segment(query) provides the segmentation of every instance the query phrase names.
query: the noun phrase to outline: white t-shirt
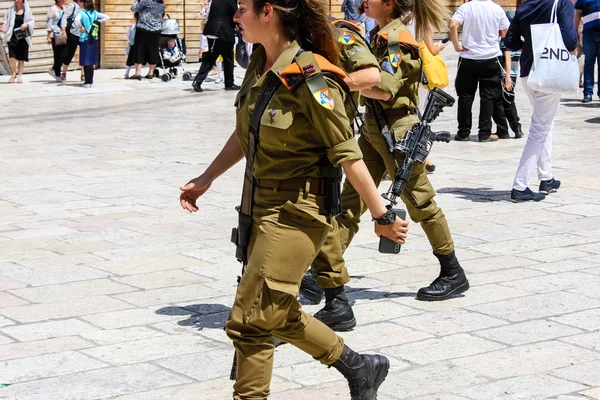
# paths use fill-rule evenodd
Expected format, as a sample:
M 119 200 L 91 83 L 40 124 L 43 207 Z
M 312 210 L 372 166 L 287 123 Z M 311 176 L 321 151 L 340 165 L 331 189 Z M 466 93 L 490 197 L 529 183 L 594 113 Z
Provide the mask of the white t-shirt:
M 490 59 L 501 55 L 499 44 L 500 40 L 499 31 L 508 28 L 510 23 L 504 11 L 501 6 L 489 0 L 472 0 L 461 5 L 452 17 L 452 19 L 462 23 L 462 46 L 468 50 L 460 53 L 460 57 L 468 59 L 481 60 Z

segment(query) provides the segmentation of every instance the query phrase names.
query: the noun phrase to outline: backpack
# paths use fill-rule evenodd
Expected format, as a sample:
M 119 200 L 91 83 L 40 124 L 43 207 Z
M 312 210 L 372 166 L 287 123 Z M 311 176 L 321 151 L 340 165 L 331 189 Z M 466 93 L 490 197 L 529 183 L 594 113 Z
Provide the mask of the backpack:
M 100 27 L 100 22 L 97 18 L 97 14 L 91 14 L 86 10 L 82 10 L 91 22 L 90 28 L 89 28 L 87 32 L 89 40 L 90 39 L 97 40 L 99 35 Z M 96 18 L 92 21 L 92 16 L 95 16 Z

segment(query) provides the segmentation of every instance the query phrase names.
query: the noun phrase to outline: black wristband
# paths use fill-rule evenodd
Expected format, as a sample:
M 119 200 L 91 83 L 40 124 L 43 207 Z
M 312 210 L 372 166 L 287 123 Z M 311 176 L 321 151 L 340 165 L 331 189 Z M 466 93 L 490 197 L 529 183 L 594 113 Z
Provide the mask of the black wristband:
M 380 225 L 390 225 L 394 223 L 397 217 L 397 216 L 393 209 L 389 207 L 387 207 L 387 211 L 382 217 L 378 218 L 373 218 L 373 221 Z

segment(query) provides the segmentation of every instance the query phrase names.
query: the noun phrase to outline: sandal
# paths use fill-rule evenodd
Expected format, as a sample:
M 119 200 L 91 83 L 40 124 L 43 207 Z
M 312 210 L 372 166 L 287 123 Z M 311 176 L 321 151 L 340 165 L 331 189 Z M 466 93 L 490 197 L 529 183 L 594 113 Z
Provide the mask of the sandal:
M 66 73 L 62 73 L 60 77 L 61 79 L 61 81 L 62 83 L 66 83 L 67 79 Z
M 17 79 L 17 83 L 20 84 L 24 83 L 23 82 L 22 77 L 19 76 Z
M 154 77 L 153 75 L 149 74 L 145 76 L 145 80 L 146 79 L 152 80 Z
M 7 83 L 10 84 L 14 83 L 16 76 L 17 75 L 11 75 L 11 77 Z

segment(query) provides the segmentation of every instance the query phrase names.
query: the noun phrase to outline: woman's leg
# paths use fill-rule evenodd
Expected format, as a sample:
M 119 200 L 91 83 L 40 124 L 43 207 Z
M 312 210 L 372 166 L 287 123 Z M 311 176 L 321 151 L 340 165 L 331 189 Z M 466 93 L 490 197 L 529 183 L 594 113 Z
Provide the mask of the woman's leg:
M 85 80 L 85 84 L 91 84 L 93 83 L 94 67 L 93 65 L 88 65 L 90 66 L 84 66 Z
M 551 137 L 554 125 L 554 120 L 560 101 L 560 95 L 548 93 L 536 92 L 530 89 L 527 83 L 527 78 L 524 78 L 524 88 L 532 106 L 533 110 L 529 134 L 516 174 L 513 184 L 513 189 L 522 191 L 529 187 L 531 174 L 536 167 L 538 168 L 538 173 L 540 177 L 550 176 L 546 180 L 552 178 L 551 165 Z
M 16 77 L 17 71 L 17 62 L 16 58 L 10 58 L 9 60 L 11 72 L 11 77 L 8 82 L 9 83 L 13 83 Z
M 24 64 L 25 62 L 21 60 L 19 60 L 18 63 L 18 75 L 17 82 L 19 83 L 23 83 L 22 78 L 22 76 L 24 68 Z

